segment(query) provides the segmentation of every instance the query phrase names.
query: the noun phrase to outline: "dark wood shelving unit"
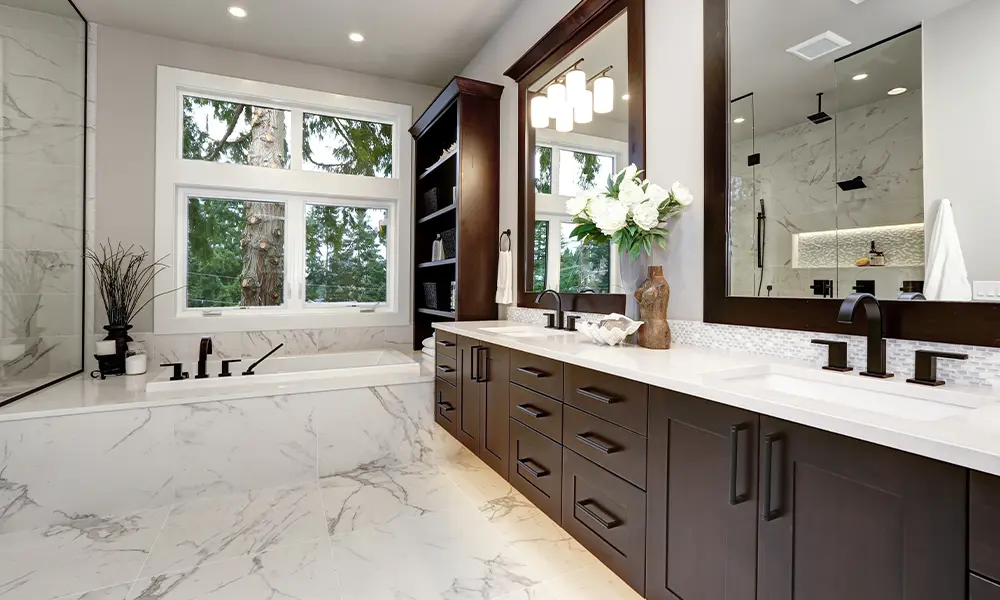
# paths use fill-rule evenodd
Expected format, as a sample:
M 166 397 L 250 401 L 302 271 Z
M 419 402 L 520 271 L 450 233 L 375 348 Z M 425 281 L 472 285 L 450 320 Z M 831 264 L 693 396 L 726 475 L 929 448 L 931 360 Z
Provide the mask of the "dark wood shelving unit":
M 499 211 L 500 101 L 504 87 L 456 76 L 417 120 L 410 131 L 415 140 L 415 172 L 419 173 L 414 185 L 414 223 L 413 349 L 422 348 L 422 340 L 432 335 L 434 322 L 445 320 L 495 320 L 498 313 L 494 295 L 498 259 Z M 439 234 L 447 238 L 454 229 L 454 248 L 446 248 L 446 260 L 431 261 L 433 242 Z M 427 306 L 424 291 L 425 283 L 436 287 L 437 306 Z M 424 195 L 434 189 L 439 205 L 424 203 Z M 455 284 L 455 306 L 451 305 L 451 283 Z

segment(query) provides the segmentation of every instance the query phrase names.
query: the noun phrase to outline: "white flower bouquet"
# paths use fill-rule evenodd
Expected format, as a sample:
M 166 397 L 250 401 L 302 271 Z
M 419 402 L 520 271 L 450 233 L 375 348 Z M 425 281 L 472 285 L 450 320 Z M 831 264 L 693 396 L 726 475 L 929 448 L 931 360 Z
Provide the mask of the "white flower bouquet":
M 635 260 L 642 253 L 651 254 L 654 243 L 665 249 L 669 232 L 666 221 L 678 215 L 693 203 L 694 197 L 686 187 L 676 181 L 669 190 L 641 178 L 641 171 L 633 164 L 608 179 L 607 189 L 587 191 L 567 201 L 567 209 L 576 225 L 570 236 L 585 242 L 604 243 L 612 242 L 617 245 L 620 252 L 627 253 Z

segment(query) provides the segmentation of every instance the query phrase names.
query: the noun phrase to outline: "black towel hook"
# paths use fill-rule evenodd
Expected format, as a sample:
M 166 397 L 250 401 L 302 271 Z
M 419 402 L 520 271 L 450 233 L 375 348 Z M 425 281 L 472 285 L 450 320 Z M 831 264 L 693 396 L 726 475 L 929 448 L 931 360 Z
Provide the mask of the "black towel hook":
M 500 236 L 499 243 L 499 250 L 504 252 L 503 245 L 504 237 L 506 236 L 508 243 L 508 252 L 511 248 L 511 230 L 507 229 L 502 232 Z

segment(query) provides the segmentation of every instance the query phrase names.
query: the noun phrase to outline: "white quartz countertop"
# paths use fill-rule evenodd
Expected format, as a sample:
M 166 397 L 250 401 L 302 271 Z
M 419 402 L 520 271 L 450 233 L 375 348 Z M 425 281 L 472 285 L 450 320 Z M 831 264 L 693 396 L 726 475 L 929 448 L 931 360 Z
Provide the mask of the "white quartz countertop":
M 524 325 L 507 321 L 434 323 L 436 329 L 668 389 L 754 412 L 1000 476 L 1000 392 L 992 388 L 978 388 L 950 385 L 940 388 L 928 388 L 907 383 L 904 378 L 873 380 L 860 377 L 857 372 L 838 374 L 823 371 L 808 363 L 757 355 L 731 353 L 687 346 L 676 346 L 669 350 L 650 350 L 634 346 L 612 347 L 598 346 L 581 334 L 556 334 L 539 337 L 516 337 L 482 329 Z M 853 404 L 819 400 L 790 393 L 773 393 L 751 385 L 735 385 L 719 375 L 737 372 L 745 368 L 794 369 L 796 374 L 816 373 L 817 381 L 858 383 L 841 378 L 863 378 L 868 389 L 898 395 L 892 414 L 869 409 L 863 404 L 864 392 Z M 926 400 L 937 398 L 936 394 L 958 394 L 973 401 L 977 408 L 960 409 L 938 419 Z M 905 403 L 912 397 L 912 408 Z

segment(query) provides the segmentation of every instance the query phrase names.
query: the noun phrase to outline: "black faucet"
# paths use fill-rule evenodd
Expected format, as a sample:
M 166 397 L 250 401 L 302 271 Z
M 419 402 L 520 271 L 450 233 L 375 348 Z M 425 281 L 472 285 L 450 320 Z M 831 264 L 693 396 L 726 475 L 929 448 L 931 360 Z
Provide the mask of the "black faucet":
M 844 324 L 851 324 L 860 304 L 865 306 L 868 329 L 867 340 L 867 369 L 860 374 L 864 376 L 879 378 L 891 378 L 892 374 L 886 372 L 886 342 L 883 337 L 882 316 L 880 306 L 877 300 L 873 295 L 866 293 L 856 293 L 848 296 L 841 305 L 838 315 L 838 322 Z
M 199 347 L 199 357 L 197 367 L 197 372 L 196 379 L 203 379 L 209 377 L 206 366 L 207 356 L 213 353 L 212 341 L 211 337 L 206 336 L 201 339 Z
M 553 324 L 551 317 L 548 325 L 545 327 L 561 330 L 563 329 L 563 313 L 560 295 L 556 290 L 548 289 L 539 294 L 536 298 L 535 302 L 540 304 L 541 299 L 545 296 L 549 294 L 553 295 L 556 300 L 556 311 Z

